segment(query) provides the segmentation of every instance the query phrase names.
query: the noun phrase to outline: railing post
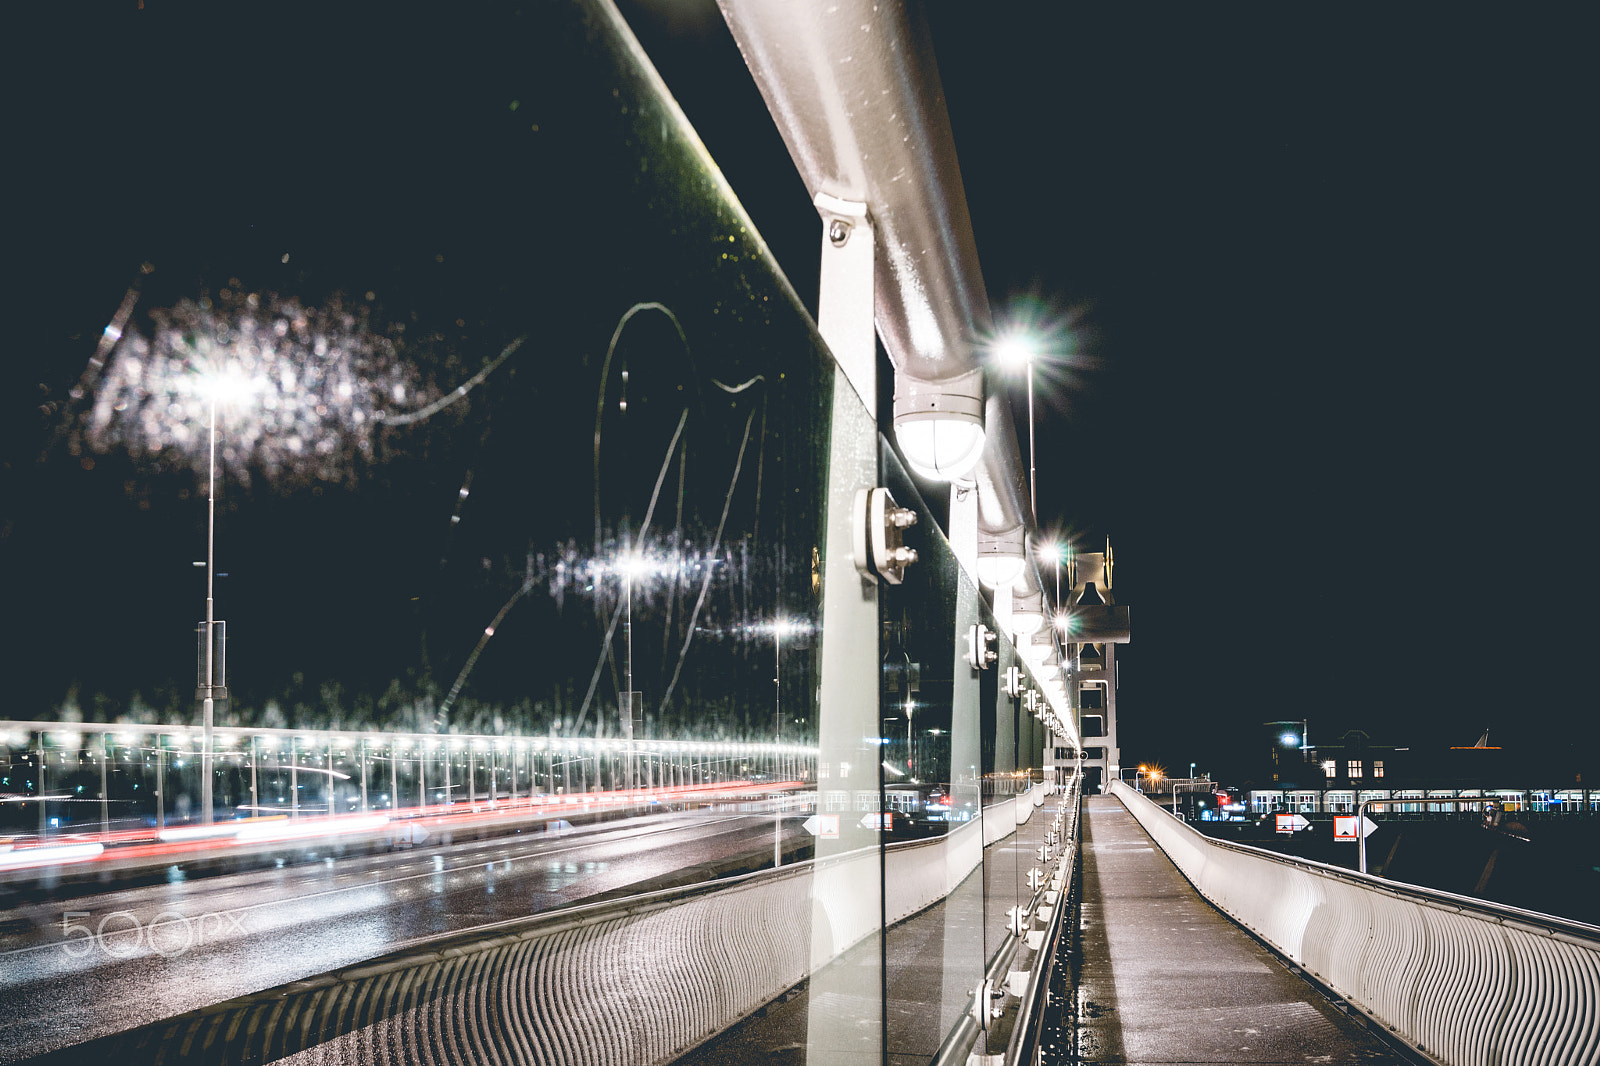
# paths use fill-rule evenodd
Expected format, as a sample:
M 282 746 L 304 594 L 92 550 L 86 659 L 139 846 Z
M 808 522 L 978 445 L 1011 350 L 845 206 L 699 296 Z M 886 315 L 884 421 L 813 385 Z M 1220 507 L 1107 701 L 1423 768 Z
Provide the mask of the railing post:
M 877 584 L 859 571 L 854 558 L 854 504 L 858 491 L 878 486 L 877 370 L 873 291 L 876 239 L 865 205 L 819 194 L 815 201 L 823 224 L 818 328 L 835 360 L 827 474 L 826 517 L 823 550 L 818 723 L 819 770 L 844 789 L 873 792 L 880 798 L 879 619 Z M 861 1017 L 842 1017 L 814 1009 L 808 1017 L 808 1047 L 832 1046 L 842 1027 L 876 1026 L 881 1033 L 885 1022 L 881 952 L 869 952 L 870 964 L 852 968 L 828 967 L 834 934 L 828 913 L 847 914 L 854 928 L 871 927 L 870 939 L 883 936 L 882 866 L 874 863 L 869 884 L 860 864 L 848 864 L 853 879 L 844 878 L 845 865 L 815 879 L 810 995 L 815 1003 L 825 996 L 860 1004 Z M 817 837 L 815 854 L 819 860 L 863 846 L 862 830 L 853 827 L 834 838 Z

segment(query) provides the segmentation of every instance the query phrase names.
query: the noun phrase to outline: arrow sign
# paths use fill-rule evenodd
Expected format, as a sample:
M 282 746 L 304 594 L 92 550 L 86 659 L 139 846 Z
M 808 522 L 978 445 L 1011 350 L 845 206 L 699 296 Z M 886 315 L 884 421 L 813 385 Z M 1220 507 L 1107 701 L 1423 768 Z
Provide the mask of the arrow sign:
M 1336 816 L 1334 829 L 1336 841 L 1344 841 L 1355 842 L 1358 838 L 1358 830 L 1361 837 L 1369 836 L 1377 827 L 1377 823 L 1364 816 L 1360 816 L 1359 820 L 1362 825 L 1357 826 L 1358 816 Z
M 803 822 L 803 827 L 812 835 L 827 839 L 837 839 L 839 835 L 839 815 L 812 815 Z
M 1301 814 L 1279 814 L 1275 816 L 1276 822 L 1276 831 L 1281 834 L 1291 834 L 1299 830 L 1307 828 L 1310 824 Z

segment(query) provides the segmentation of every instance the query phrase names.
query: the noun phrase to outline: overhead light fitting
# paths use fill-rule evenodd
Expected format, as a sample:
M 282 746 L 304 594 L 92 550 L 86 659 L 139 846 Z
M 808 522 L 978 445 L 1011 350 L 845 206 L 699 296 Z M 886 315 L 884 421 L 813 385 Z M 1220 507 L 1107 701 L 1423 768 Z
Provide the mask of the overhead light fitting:
M 985 442 L 982 369 L 938 381 L 925 381 L 900 372 L 896 373 L 893 413 L 896 440 L 909 465 L 922 477 L 938 481 L 962 480 L 979 463 Z
M 1033 636 L 1044 624 L 1044 616 L 1042 592 L 1034 591 L 1027 593 L 1018 593 L 1013 596 L 1012 604 L 1011 625 L 1014 632 L 1023 637 Z
M 1024 527 L 1020 523 L 1012 529 L 999 534 L 988 534 L 980 529 L 978 536 L 977 577 L 984 586 L 991 589 L 1007 587 L 1021 576 L 1025 563 Z

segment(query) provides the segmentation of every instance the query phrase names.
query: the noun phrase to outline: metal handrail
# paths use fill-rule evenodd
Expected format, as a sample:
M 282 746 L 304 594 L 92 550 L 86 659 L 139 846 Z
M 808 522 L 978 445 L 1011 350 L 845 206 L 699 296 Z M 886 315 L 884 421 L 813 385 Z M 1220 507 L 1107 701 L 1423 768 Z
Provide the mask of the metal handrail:
M 1365 817 L 1368 807 L 1373 805 L 1384 806 L 1401 804 L 1424 803 L 1446 805 L 1457 807 L 1470 803 L 1476 805 L 1495 804 L 1494 800 L 1481 797 L 1470 798 L 1454 797 L 1428 798 L 1372 798 L 1360 802 L 1356 815 L 1359 856 L 1359 873 L 1368 874 L 1366 835 L 1361 829 L 1361 822 Z
M 1044 999 L 1068 901 L 1074 889 L 1072 874 L 1076 861 L 1082 777 L 1081 772 L 1068 784 L 1060 810 L 1071 810 L 1071 824 L 1065 828 L 1065 847 L 1056 867 L 1063 872 L 1063 881 L 1041 945 L 1035 953 L 1027 985 L 1018 1000 L 1017 1013 L 1005 1057 L 1007 1063 L 1021 1063 L 1024 1049 L 1037 1043 L 1037 1033 L 1043 1017 Z M 990 959 L 960 1018 L 944 1039 L 929 1066 L 964 1066 L 977 1039 L 994 1015 L 986 1000 L 991 988 L 1000 988 L 1024 938 L 1025 930 L 1005 937 Z M 1050 888 L 1047 879 L 1032 895 L 1023 913 L 1035 917 Z
M 976 345 L 994 330 L 930 33 L 919 6 L 900 0 L 840 0 L 834 3 L 794 3 L 783 0 L 718 0 L 720 8 L 809 193 L 866 205 L 875 231 L 874 316 L 883 345 L 897 372 L 930 382 L 960 377 L 981 368 Z M 986 390 L 983 415 L 988 439 L 974 477 L 979 486 L 979 527 L 993 533 L 1035 527 L 1018 440 L 1003 390 Z
M 955 1026 L 951 1029 L 935 1054 L 930 1066 L 960 1066 L 965 1063 L 982 1029 L 978 1021 L 979 1009 L 988 1011 L 988 1003 L 978 1004 L 978 997 L 992 987 L 998 987 L 1016 954 L 1020 937 L 1008 935 L 986 965 L 983 979 L 968 999 L 967 1006 Z
M 1058 864 L 1062 879 L 1052 915 L 1018 1007 L 1018 1014 L 1007 1045 L 1005 1061 L 1013 1066 L 1035 1061 L 1048 998 L 1048 989 L 1055 969 L 1060 939 L 1071 900 L 1077 892 L 1076 865 L 1080 848 L 1078 833 L 1081 804 L 1081 774 L 1074 780 L 1069 796 L 1072 813 L 1072 825 L 1067 837 L 1069 843 Z

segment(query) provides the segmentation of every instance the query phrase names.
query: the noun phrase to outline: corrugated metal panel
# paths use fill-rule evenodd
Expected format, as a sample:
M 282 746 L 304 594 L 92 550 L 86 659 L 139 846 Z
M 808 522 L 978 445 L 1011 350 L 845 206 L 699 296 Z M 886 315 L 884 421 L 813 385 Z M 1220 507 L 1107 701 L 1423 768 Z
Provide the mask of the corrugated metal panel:
M 1395 883 L 1256 849 L 1209 840 L 1120 782 L 1112 788 L 1161 848 L 1212 903 L 1432 1060 L 1451 1066 L 1600 1066 L 1600 928 Z

